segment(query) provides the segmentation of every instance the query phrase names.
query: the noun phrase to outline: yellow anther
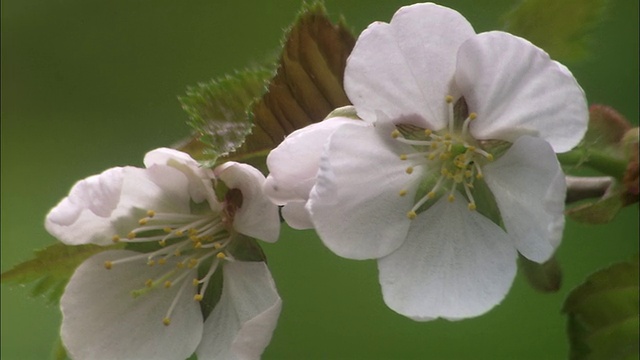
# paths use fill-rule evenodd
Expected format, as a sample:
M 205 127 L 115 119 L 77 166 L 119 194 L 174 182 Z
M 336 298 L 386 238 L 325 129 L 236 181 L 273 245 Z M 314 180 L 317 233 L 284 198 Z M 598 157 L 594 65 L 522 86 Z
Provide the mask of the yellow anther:
M 416 212 L 412 210 L 407 213 L 407 215 L 408 219 L 412 220 L 416 218 L 417 216 Z
M 188 268 L 193 268 L 198 265 L 198 260 L 194 259 L 190 259 L 188 264 Z
M 466 176 L 464 177 L 470 178 L 472 175 L 472 171 L 470 170 L 465 170 L 464 175 Z
M 452 139 L 452 138 L 451 134 L 447 133 L 444 135 L 445 143 L 446 145 L 450 145 L 450 142 L 447 141 Z
M 120 236 L 116 235 L 115 234 L 112 238 L 112 240 L 114 243 L 118 243 L 121 239 Z
M 166 264 L 166 260 L 167 262 L 166 258 L 160 258 L 159 260 L 158 258 L 158 263 L 159 265 L 163 265 Z
M 179 257 L 177 256 L 181 256 L 181 254 L 180 250 L 176 250 L 174 253 L 174 256 Z
M 110 270 L 111 269 L 113 264 L 112 263 L 111 261 L 105 261 L 104 263 L 104 267 L 108 270 Z
M 493 155 L 491 154 L 487 154 L 486 158 L 487 158 L 488 161 L 493 161 L 494 159 Z
M 194 286 L 198 286 L 199 284 L 199 280 L 196 278 L 195 277 L 192 281 L 192 285 Z
M 166 288 L 170 288 L 172 286 L 172 282 L 168 280 L 166 282 L 165 280 L 164 287 Z
M 406 173 L 408 174 L 412 174 L 413 170 L 413 167 L 409 167 L 406 169 Z
M 171 233 L 173 230 L 173 229 L 169 227 L 165 227 L 164 226 L 163 231 L 167 233 Z
M 195 242 L 194 247 L 196 249 L 198 249 L 202 247 L 202 243 L 200 241 L 196 241 L 198 242 Z
M 135 232 L 131 231 L 127 236 L 128 240 L 129 238 L 130 240 L 135 238 L 136 236 Z
M 476 147 L 474 146 L 469 146 L 468 145 L 467 150 L 473 152 L 476 150 Z
M 406 159 L 408 158 L 406 154 L 401 154 L 400 157 L 400 159 L 404 161 L 404 160 L 408 160 Z
M 218 259 L 223 260 L 227 257 L 226 256 L 224 253 L 220 252 L 221 253 L 217 253 L 216 256 Z
M 471 212 L 472 211 L 476 210 L 476 204 L 472 202 L 468 204 L 468 208 Z
M 203 295 L 201 294 L 197 294 L 194 296 L 194 300 L 197 301 L 202 301 L 203 299 Z
M 149 288 L 151 288 L 153 285 L 153 281 L 152 279 L 148 279 L 145 283 L 145 286 Z
M 469 114 L 469 119 L 471 120 L 475 120 L 477 117 L 477 113 L 473 112 Z
M 453 177 L 454 182 L 457 183 L 461 183 L 463 180 L 463 174 L 459 172 L 457 172 Z
M 182 269 L 184 267 L 184 263 L 182 262 L 178 262 L 176 265 L 177 268 Z
M 147 216 L 151 218 L 155 216 L 156 213 L 154 212 L 156 211 L 150 210 L 147 211 Z
M 175 231 L 174 235 L 175 234 L 177 236 L 182 236 L 184 235 L 184 231 L 180 231 L 182 230 L 178 231 Z
M 192 228 L 188 230 L 189 237 L 190 236 L 195 236 L 199 233 L 198 232 L 196 229 Z
M 397 138 L 402 134 L 396 129 L 397 130 L 393 130 L 391 134 L 392 138 L 396 139 Z
M 440 159 L 441 160 L 446 160 L 450 157 L 449 154 L 450 153 L 442 153 L 442 155 L 441 153 L 439 157 Z
M 214 249 L 218 249 L 222 248 L 222 245 L 219 243 L 215 243 L 214 245 Z
M 170 325 L 171 321 L 170 318 L 166 317 L 162 320 L 162 321 L 165 326 L 166 326 Z
M 445 101 L 448 103 L 452 103 L 453 101 L 453 97 L 451 95 L 447 95 L 445 98 Z
M 436 158 L 436 154 L 434 153 L 430 153 L 427 158 L 429 159 L 427 160 L 434 160 Z
M 454 195 L 452 194 L 450 194 L 447 199 L 449 202 L 453 202 L 455 199 Z
M 150 259 L 149 261 L 148 259 L 147 265 L 150 266 L 154 266 L 156 264 L 155 260 Z
M 146 225 L 148 221 L 148 218 L 144 217 L 146 218 L 142 218 L 138 221 L 139 225 Z
M 201 239 L 196 235 L 191 235 L 190 234 L 189 239 L 194 242 L 197 242 Z
M 431 190 L 428 194 L 427 192 L 427 196 L 429 199 L 433 199 L 436 195 L 436 193 L 432 191 Z
M 405 189 L 401 190 L 399 193 L 399 196 L 405 196 L 407 194 L 407 190 L 403 190 Z
M 161 240 L 158 242 L 161 247 L 165 247 L 166 245 L 166 240 L 162 239 L 164 240 Z
M 429 129 L 425 129 L 424 132 L 425 136 L 429 137 L 430 135 L 431 137 L 432 132 L 433 131 Z

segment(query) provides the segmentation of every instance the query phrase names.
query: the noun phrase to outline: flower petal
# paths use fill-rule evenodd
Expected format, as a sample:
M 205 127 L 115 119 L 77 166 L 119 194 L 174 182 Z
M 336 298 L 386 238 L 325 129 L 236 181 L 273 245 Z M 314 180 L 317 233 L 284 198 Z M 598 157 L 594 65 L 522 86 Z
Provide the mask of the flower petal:
M 333 117 L 295 131 L 286 137 L 283 142 L 270 152 L 266 161 L 270 172 L 264 186 L 264 192 L 273 202 L 279 205 L 283 205 L 290 201 L 306 201 L 315 182 L 322 150 L 328 138 L 337 128 L 346 123 L 353 124 L 365 123 L 351 119 L 342 117 Z
M 227 162 L 215 168 L 214 172 L 226 185 L 230 189 L 239 189 L 242 194 L 242 204 L 235 214 L 233 225 L 238 232 L 269 242 L 274 242 L 279 238 L 280 222 L 278 208 L 263 194 L 262 190 L 265 179 L 261 172 L 250 165 L 234 162 Z
M 548 54 L 526 40 L 503 32 L 495 31 L 480 34 L 464 43 L 459 49 L 456 82 L 468 105 L 470 111 L 477 113 L 478 117 L 470 126 L 471 133 L 478 139 L 499 139 L 513 142 L 522 134 L 538 135 L 550 143 L 555 152 L 565 152 L 577 145 L 587 130 L 588 110 L 585 95 L 573 76 L 565 67 L 550 59 Z
M 125 169 L 118 167 L 109 169 L 98 175 L 94 175 L 79 181 L 74 185 L 67 196 L 47 214 L 45 221 L 45 227 L 49 233 L 65 243 L 74 245 L 95 242 L 93 234 L 105 234 L 114 235 L 116 231 L 110 222 L 109 218 L 119 203 Z
M 514 242 L 519 252 L 529 259 L 541 263 L 547 260 L 553 253 L 561 238 L 564 221 L 564 201 L 566 193 L 566 185 L 562 171 L 551 146 L 544 140 L 527 136 L 521 136 L 504 155 L 494 162 L 484 167 L 485 180 L 496 200 L 507 232 Z
M 433 206 L 413 220 L 405 243 L 397 250 L 390 255 L 378 260 L 379 271 L 384 300 L 391 309 L 414 320 L 423 321 L 440 317 L 453 320 L 477 316 L 488 311 L 502 300 L 508 291 L 516 273 L 516 252 L 507 235 L 495 224 L 477 212 L 469 211 L 466 203 L 461 195 L 457 194 L 455 202 L 450 203 L 443 197 Z
M 301 201 L 294 201 L 288 203 L 283 207 L 281 212 L 282 216 L 288 225 L 293 228 L 298 230 L 313 229 L 314 227 L 313 223 L 310 216 L 309 212 L 306 208 L 307 202 Z
M 144 159 L 144 163 L 147 168 L 151 168 L 155 165 L 167 165 L 175 168 L 183 172 L 189 179 L 189 193 L 194 202 L 199 203 L 207 199 L 213 211 L 220 211 L 220 205 L 216 200 L 211 181 L 214 177 L 212 170 L 203 167 L 188 154 L 174 149 L 166 148 L 158 148 L 147 153 Z
M 378 22 L 374 23 L 361 33 L 352 52 L 347 61 L 344 79 L 345 91 L 363 119 L 372 119 L 376 110 L 382 111 L 396 123 L 410 123 L 435 130 L 443 128 L 447 122 L 448 115 L 445 99 L 446 94 L 458 97 L 451 85 L 454 76 L 458 47 L 467 39 L 475 35 L 474 30 L 464 17 L 454 10 L 430 3 L 424 3 L 403 7 L 396 12 L 389 24 Z
M 265 263 L 261 262 L 235 262 L 225 262 L 223 269 L 223 288 L 220 300 L 205 322 L 203 340 L 196 352 L 199 360 L 218 359 L 258 359 L 270 341 L 281 310 L 281 301 L 270 273 Z
M 106 270 L 103 265 L 106 260 L 116 260 L 140 254 L 132 251 L 107 251 L 93 256 L 80 265 L 70 280 L 61 299 L 61 306 L 63 317 L 61 331 L 62 340 L 71 357 L 75 359 L 184 359 L 192 354 L 200 341 L 202 334 L 203 321 L 199 303 L 193 300 L 195 289 L 190 285 L 191 278 L 185 279 L 186 288 L 179 294 L 182 284 L 177 284 L 168 289 L 164 288 L 153 289 L 137 297 L 132 296 L 132 290 L 145 289 L 145 281 L 150 278 L 157 278 L 168 271 L 176 261 L 171 259 L 163 266 L 148 267 L 144 260 L 115 264 L 111 270 Z M 172 302 L 177 295 L 179 300 L 171 315 L 171 323 L 168 327 L 163 324 L 163 319 Z
M 400 154 L 409 152 L 410 147 L 391 139 L 391 129 L 383 124 L 365 127 L 345 124 L 331 136 L 321 162 L 316 185 L 312 189 L 308 205 L 315 228 L 325 245 L 337 254 L 347 258 L 360 259 L 377 258 L 387 255 L 402 244 L 409 226 L 409 221 L 406 215 L 411 208 L 420 175 L 416 170 L 411 176 L 405 173 L 407 164 L 400 159 Z M 408 191 L 406 196 L 400 196 L 399 192 L 404 189 Z

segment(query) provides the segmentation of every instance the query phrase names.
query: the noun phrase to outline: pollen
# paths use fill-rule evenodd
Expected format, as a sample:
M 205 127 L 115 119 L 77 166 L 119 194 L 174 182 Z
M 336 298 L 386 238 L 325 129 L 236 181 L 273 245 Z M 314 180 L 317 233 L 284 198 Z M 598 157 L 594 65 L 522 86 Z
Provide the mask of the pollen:
M 111 269 L 113 265 L 112 261 L 105 261 L 104 263 L 104 267 L 108 270 L 110 270 Z
M 127 238 L 130 240 L 134 239 L 136 237 L 136 233 L 132 231 L 128 233 Z
M 150 266 L 154 266 L 156 263 L 156 261 L 151 259 L 147 261 L 147 265 Z
M 187 266 L 189 268 L 193 268 L 197 266 L 198 264 L 198 260 L 194 259 L 190 259 Z
M 407 194 L 407 190 L 403 190 L 405 189 L 401 190 L 399 193 L 399 197 L 400 195 L 401 197 L 406 195 Z
M 147 224 L 149 219 L 145 217 L 146 218 L 142 218 L 138 221 L 139 225 L 145 225 Z
M 165 316 L 162 321 L 165 326 L 169 326 L 171 322 L 170 318 L 166 317 Z
M 148 210 L 147 212 L 147 216 L 150 218 L 154 217 L 156 213 L 154 210 Z
M 403 161 L 407 160 L 407 158 L 408 158 L 406 154 L 401 154 L 400 156 L 400 160 L 404 160 Z
M 192 281 L 192 285 L 194 286 L 198 286 L 200 282 L 199 281 L 197 278 L 194 278 Z
M 475 120 L 477 117 L 477 113 L 473 112 L 472 111 L 469 115 L 469 119 L 471 120 Z
M 412 168 L 414 167 L 407 167 L 405 171 L 408 174 L 412 174 L 414 169 Z
M 167 280 L 166 282 L 165 280 L 164 287 L 166 288 L 170 288 L 172 286 L 172 282 Z
M 448 195 L 447 199 L 449 202 L 453 202 L 455 200 L 455 196 L 453 194 L 449 194 L 451 195 Z
M 121 239 L 120 236 L 116 235 L 115 234 L 112 238 L 112 242 L 116 243 L 120 242 Z
M 221 253 L 216 254 L 216 258 L 221 259 L 219 260 L 223 260 L 226 259 L 226 255 L 224 253 L 220 252 Z
M 393 130 L 391 134 L 392 138 L 396 139 L 397 138 L 401 135 L 399 131 L 396 129 L 397 130 Z
M 197 294 L 194 296 L 194 300 L 199 302 L 203 300 L 203 295 L 201 294 Z
M 152 279 L 148 279 L 145 283 L 145 286 L 149 288 L 151 288 L 153 285 L 153 281 Z
M 163 230 L 166 233 L 170 233 L 174 230 L 172 228 L 168 227 L 164 227 Z
M 167 261 L 166 258 L 162 258 L 158 259 L 157 263 L 160 265 L 162 265 L 166 264 Z
M 453 97 L 451 95 L 447 95 L 445 98 L 445 101 L 448 103 L 452 103 L 453 101 Z
M 468 204 L 468 210 L 472 211 L 476 210 L 476 204 L 472 202 Z
M 417 216 L 416 212 L 412 210 L 407 213 L 407 217 L 411 220 L 415 219 Z

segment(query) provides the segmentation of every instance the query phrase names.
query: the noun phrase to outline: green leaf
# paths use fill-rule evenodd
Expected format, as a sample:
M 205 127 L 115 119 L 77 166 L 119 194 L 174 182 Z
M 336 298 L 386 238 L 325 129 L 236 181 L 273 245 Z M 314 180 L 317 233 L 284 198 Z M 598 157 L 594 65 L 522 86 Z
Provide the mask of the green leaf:
M 639 354 L 639 313 L 638 308 L 640 303 L 639 274 L 639 264 L 637 255 L 632 261 L 616 264 L 590 275 L 585 282 L 571 292 L 565 302 L 563 310 L 568 316 L 568 332 L 570 343 L 570 358 L 575 359 L 637 359 Z
M 504 16 L 505 30 L 511 33 L 525 38 L 548 52 L 552 58 L 562 61 L 575 61 L 586 57 L 589 31 L 602 20 L 607 3 L 607 0 L 523 0 L 514 9 Z
M 613 220 L 622 208 L 623 207 L 622 188 L 618 186 L 614 191 L 600 199 L 590 200 L 566 210 L 565 214 L 572 219 L 579 222 L 593 224 L 605 224 Z
M 195 158 L 204 162 L 207 166 L 212 166 L 220 156 L 225 156 L 239 148 L 244 142 L 247 135 L 251 133 L 252 124 L 247 112 L 251 104 L 262 95 L 266 88 L 267 83 L 272 73 L 264 69 L 254 69 L 235 73 L 222 78 L 209 81 L 187 89 L 186 95 L 178 98 L 189 117 L 189 125 L 195 129 L 196 136 L 177 146 L 181 150 L 189 153 Z
M 38 281 L 32 292 L 32 296 L 37 296 L 44 295 L 50 304 L 57 304 L 66 284 L 76 268 L 86 259 L 95 254 L 115 247 L 102 247 L 95 245 L 85 245 L 71 246 L 60 243 L 57 243 L 41 250 L 36 251 L 35 258 L 22 263 L 7 271 L 1 274 L 0 282 L 5 283 L 23 284 Z
M 537 263 L 526 258 L 519 254 L 518 262 L 519 264 L 519 268 L 529 283 L 534 289 L 544 293 L 552 293 L 556 292 L 560 289 L 562 281 L 562 272 L 559 263 L 555 257 L 550 258 L 549 260 L 542 264 Z
M 334 24 L 330 21 L 323 6 L 318 3 L 305 5 L 294 23 L 286 34 L 277 70 L 268 87 L 268 91 L 252 108 L 253 118 L 255 126 L 244 145 L 232 158 L 244 161 L 249 158 L 260 157 L 259 162 L 289 134 L 297 129 L 322 120 L 335 108 L 351 105 L 344 91 L 342 82 L 346 61 L 355 43 L 355 38 L 342 22 Z

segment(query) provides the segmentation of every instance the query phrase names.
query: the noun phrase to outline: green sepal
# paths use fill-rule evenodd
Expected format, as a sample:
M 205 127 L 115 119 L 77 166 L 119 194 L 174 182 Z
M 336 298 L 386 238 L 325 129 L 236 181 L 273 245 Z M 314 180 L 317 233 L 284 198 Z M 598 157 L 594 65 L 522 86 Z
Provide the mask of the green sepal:
M 188 88 L 185 96 L 178 97 L 189 118 L 189 124 L 194 130 L 197 135 L 177 147 L 201 161 L 207 166 L 213 166 L 219 157 L 228 155 L 240 147 L 244 142 L 247 135 L 251 133 L 252 123 L 247 112 L 251 104 L 264 93 L 267 82 L 271 76 L 271 72 L 265 69 L 258 68 L 242 71 Z
M 588 277 L 584 283 L 573 290 L 569 295 L 564 304 L 563 311 L 568 317 L 567 329 L 570 342 L 570 359 L 637 359 L 639 354 L 639 314 L 638 307 L 640 302 L 639 281 L 639 264 L 637 255 L 632 261 L 618 263 L 598 271 Z
M 552 256 L 549 260 L 541 264 L 530 260 L 519 254 L 518 261 L 519 268 L 533 289 L 545 293 L 552 293 L 556 292 L 560 289 L 562 282 L 562 272 L 559 264 L 556 258 Z
M 38 282 L 32 291 L 32 297 L 43 295 L 50 304 L 57 304 L 68 281 L 77 267 L 85 260 L 93 255 L 103 251 L 122 247 L 122 245 L 118 244 L 112 246 L 104 247 L 91 244 L 71 246 L 61 243 L 57 243 L 35 252 L 35 258 L 24 262 L 1 274 L 0 282 L 5 283 L 24 284 L 36 281 Z
M 68 360 L 69 358 L 66 350 L 60 337 L 58 337 L 58 338 L 55 342 L 52 350 L 51 357 L 52 360 Z
M 549 53 L 552 58 L 562 61 L 576 61 L 584 58 L 587 54 L 588 37 L 589 33 L 604 17 L 607 0 L 524 0 L 503 17 L 506 31 L 525 38 Z

